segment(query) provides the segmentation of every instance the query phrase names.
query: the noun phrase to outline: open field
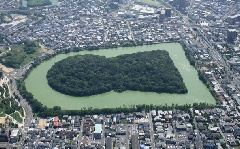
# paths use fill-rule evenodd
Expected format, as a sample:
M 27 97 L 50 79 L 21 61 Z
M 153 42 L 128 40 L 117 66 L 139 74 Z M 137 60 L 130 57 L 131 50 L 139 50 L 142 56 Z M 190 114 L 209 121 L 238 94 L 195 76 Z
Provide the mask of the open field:
M 5 117 L 0 117 L 0 124 L 5 124 Z
M 0 69 L 3 69 L 1 70 L 7 73 L 14 71 L 14 69 L 12 68 L 7 67 L 4 65 L 0 63 Z
M 47 52 L 49 54 L 53 54 L 54 52 L 54 50 L 50 49 L 48 49 L 48 48 L 41 44 L 38 45 L 40 46 L 39 51 L 40 53 L 45 52 Z
M 45 128 L 45 124 L 47 123 L 47 119 L 41 119 L 40 118 L 39 123 L 37 126 L 38 129 L 42 129 Z

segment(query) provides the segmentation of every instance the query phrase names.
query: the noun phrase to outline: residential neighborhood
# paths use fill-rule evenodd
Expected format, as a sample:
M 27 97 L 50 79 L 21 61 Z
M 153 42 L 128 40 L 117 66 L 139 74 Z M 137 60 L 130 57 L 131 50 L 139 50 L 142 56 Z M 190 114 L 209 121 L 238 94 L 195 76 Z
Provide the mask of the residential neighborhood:
M 21 145 L 25 148 L 91 148 L 190 148 L 226 148 L 237 147 L 239 144 L 240 133 L 239 120 L 238 122 L 240 116 L 238 110 L 226 111 L 231 107 L 228 105 L 222 107 L 210 109 L 199 110 L 190 108 L 186 111 L 174 109 L 172 110 L 154 110 L 147 112 L 138 112 L 126 114 L 122 113 L 106 115 L 101 114 L 99 115 L 71 116 L 65 115 L 60 119 L 58 116 L 45 119 L 38 118 L 36 117 L 32 119 L 29 129 L 21 134 L 19 129 L 11 129 L 10 142 L 14 147 Z M 6 130 L 2 128 L 1 131 L 1 144 L 7 139 Z
M 216 100 L 216 105 L 211 105 L 204 107 L 194 106 L 190 107 L 182 105 L 168 106 L 163 109 L 153 109 L 128 113 L 124 111 L 117 113 L 109 113 L 81 115 L 57 115 L 53 117 L 47 115 L 43 118 L 33 113 L 29 101 L 21 96 L 15 84 L 17 80 L 23 78 L 34 65 L 48 58 L 51 54 L 44 52 L 33 60 L 21 67 L 10 72 L 4 72 L 2 79 L 7 79 L 10 94 L 25 111 L 21 117 L 23 121 L 18 121 L 10 116 L 3 117 L 4 122 L 0 128 L 0 148 L 6 148 L 39 149 L 43 148 L 80 149 L 93 149 L 97 148 L 116 149 L 146 149 L 150 148 L 167 149 L 177 149 L 181 148 L 188 149 L 239 149 L 240 143 L 240 73 L 239 65 L 240 35 L 240 2 L 232 0 L 223 1 L 219 0 L 104 0 L 58 0 L 56 4 L 28 8 L 24 3 L 27 1 L 5 0 L 0 0 L 0 47 L 7 47 L 19 44 L 26 40 L 38 41 L 43 45 L 53 50 L 52 55 L 63 52 L 134 46 L 141 45 L 148 45 L 171 42 L 179 42 L 183 47 L 190 64 L 196 68 L 200 79 L 207 87 Z M 7 53 L 1 52 L 0 57 Z

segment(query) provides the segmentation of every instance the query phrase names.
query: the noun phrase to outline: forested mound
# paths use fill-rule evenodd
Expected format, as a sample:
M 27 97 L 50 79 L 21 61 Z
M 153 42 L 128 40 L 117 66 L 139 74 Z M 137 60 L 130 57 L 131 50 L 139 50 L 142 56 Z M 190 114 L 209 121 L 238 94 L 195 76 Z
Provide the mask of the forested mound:
M 93 55 L 80 55 L 69 57 L 54 64 L 47 74 L 48 83 L 51 87 L 57 91 L 68 95 L 79 96 L 87 96 L 94 95 L 107 92 L 113 90 L 119 92 L 127 90 L 150 92 L 165 93 L 187 93 L 187 89 L 179 72 L 175 66 L 173 62 L 169 56 L 168 52 L 164 50 L 155 50 L 157 51 L 142 52 L 117 56 L 118 57 L 107 58 L 103 56 Z

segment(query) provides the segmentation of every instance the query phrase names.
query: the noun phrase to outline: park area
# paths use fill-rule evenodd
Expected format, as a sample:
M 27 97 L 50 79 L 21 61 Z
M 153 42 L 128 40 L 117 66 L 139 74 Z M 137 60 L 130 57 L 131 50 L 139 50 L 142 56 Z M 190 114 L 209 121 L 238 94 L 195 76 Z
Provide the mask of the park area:
M 7 71 L 4 72 L 10 72 L 14 70 L 10 68 L 18 68 L 21 66 L 26 64 L 35 58 L 39 55 L 40 55 L 41 51 L 42 48 L 39 46 L 38 42 L 33 41 L 29 41 L 22 44 L 11 46 L 2 50 L 1 51 L 0 61 L 1 63 L 0 67 Z

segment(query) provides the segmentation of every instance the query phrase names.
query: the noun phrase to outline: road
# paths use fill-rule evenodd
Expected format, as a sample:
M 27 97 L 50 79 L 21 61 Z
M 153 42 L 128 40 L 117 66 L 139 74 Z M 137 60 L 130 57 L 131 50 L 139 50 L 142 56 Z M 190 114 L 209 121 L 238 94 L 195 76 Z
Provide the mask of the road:
M 126 149 L 129 149 L 129 144 L 130 146 L 129 142 L 130 138 L 129 140 L 130 137 L 131 139 L 130 132 L 131 125 L 126 125 L 126 139 L 127 137 L 126 144 Z
M 224 20 L 233 13 L 234 9 L 237 8 L 238 5 L 233 5 L 233 6 L 226 14 L 221 17 L 221 20 Z
M 86 118 L 82 117 L 81 122 L 79 134 L 78 139 L 78 149 L 80 149 L 81 145 L 81 143 L 83 135 L 82 136 L 83 130 L 83 126 L 85 119 Z
M 24 111 L 24 118 L 23 134 L 23 139 L 27 135 L 25 129 L 28 129 L 30 125 L 31 121 L 33 117 L 33 114 L 31 106 L 28 103 L 21 95 L 18 90 L 17 86 L 16 79 L 23 77 L 23 75 L 29 70 L 32 65 L 32 61 L 27 64 L 19 69 L 16 70 L 10 73 L 4 74 L 10 80 L 11 84 L 9 90 L 11 97 L 18 96 L 19 102 L 22 107 L 23 107 Z
M 15 95 L 19 97 L 20 103 L 20 104 L 24 109 L 25 113 L 24 128 L 29 127 L 30 124 L 33 116 L 32 109 L 26 100 L 27 99 L 25 99 L 22 97 L 17 89 L 16 79 L 15 81 L 15 79 L 11 79 L 12 85 L 12 92 L 16 94 Z
M 176 121 L 174 121 L 176 120 L 172 121 L 173 130 L 174 134 L 177 134 L 176 127 Z M 174 137 L 176 138 L 176 147 L 179 148 L 179 144 L 178 137 Z
M 148 114 L 149 123 L 150 133 L 151 144 L 153 149 L 157 148 L 155 146 L 154 130 L 152 129 L 154 129 L 153 126 L 152 117 L 151 110 Z
M 195 140 L 195 143 L 199 145 L 199 149 L 202 149 L 203 147 L 203 143 L 201 139 L 200 133 L 198 132 L 200 132 L 197 125 L 198 124 L 195 119 L 195 118 L 194 116 L 193 123 L 194 125 L 196 129 L 195 129 L 197 134 L 194 135 L 198 136 L 198 140 Z
M 129 35 L 135 43 L 136 45 L 136 42 L 133 34 L 131 28 L 129 24 L 129 21 L 127 21 L 127 25 L 129 30 Z

